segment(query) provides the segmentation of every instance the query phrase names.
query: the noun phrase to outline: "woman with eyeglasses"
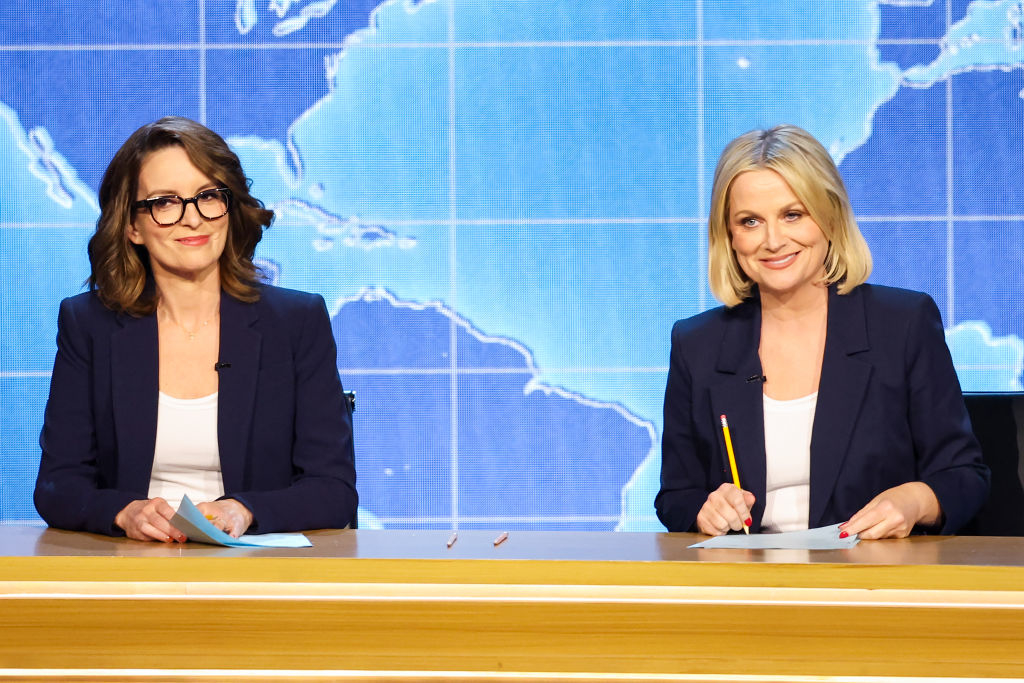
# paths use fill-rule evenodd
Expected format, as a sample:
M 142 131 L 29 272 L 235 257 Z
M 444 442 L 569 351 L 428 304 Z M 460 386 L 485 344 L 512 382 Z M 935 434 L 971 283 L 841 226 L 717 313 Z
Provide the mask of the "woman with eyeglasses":
M 255 248 L 274 215 L 252 196 L 238 158 L 218 134 L 186 118 L 168 117 L 138 129 L 121 147 L 105 172 L 99 194 L 101 214 L 88 248 L 91 267 L 88 292 L 63 300 L 58 317 L 57 351 L 41 437 L 42 455 L 33 501 L 49 526 L 165 542 L 188 540 L 170 521 L 185 494 L 214 525 L 232 535 L 345 527 L 354 521 L 357 504 L 351 420 L 336 367 L 336 348 L 326 307 L 320 296 L 265 285 L 252 261 Z

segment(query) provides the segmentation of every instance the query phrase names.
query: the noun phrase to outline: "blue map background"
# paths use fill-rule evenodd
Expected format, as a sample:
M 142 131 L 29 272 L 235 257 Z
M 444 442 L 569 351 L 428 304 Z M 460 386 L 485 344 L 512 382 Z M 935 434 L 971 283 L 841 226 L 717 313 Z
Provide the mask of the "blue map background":
M 108 3 L 46 0 L 0 7 L 0 498 L 0 521 L 37 521 L 31 500 L 60 299 L 80 291 L 89 271 L 84 249 L 98 214 L 95 191 L 116 147 L 138 126 L 169 113 L 201 120 L 228 138 L 253 180 L 253 192 L 278 213 L 257 253 L 280 285 L 323 293 L 333 314 L 342 380 L 357 392 L 356 439 L 362 526 L 661 529 L 651 509 L 658 477 L 662 403 L 671 323 L 716 304 L 706 287 L 706 208 L 714 163 L 725 142 L 743 131 L 787 121 L 807 128 L 829 147 L 842 171 L 876 261 L 872 281 L 928 291 L 939 304 L 962 385 L 969 390 L 1020 391 L 1024 351 L 1020 278 L 1024 249 L 1024 77 L 1024 2 L 975 0 L 711 1 L 359 0 L 173 0 Z

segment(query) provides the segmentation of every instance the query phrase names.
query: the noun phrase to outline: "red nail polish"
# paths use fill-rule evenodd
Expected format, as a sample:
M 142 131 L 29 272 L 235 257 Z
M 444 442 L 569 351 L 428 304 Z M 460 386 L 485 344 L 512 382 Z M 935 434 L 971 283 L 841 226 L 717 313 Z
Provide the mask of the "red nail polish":
M 849 536 L 848 532 L 844 531 L 842 531 L 839 535 L 840 538 L 846 538 Z
M 752 519 L 748 517 L 744 522 L 745 526 L 749 526 L 748 527 L 752 525 Z

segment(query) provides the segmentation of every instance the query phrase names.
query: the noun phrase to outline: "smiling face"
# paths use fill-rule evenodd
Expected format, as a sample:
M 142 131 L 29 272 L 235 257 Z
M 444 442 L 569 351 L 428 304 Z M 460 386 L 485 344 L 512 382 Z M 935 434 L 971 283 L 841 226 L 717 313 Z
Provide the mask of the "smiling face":
M 729 191 L 728 225 L 732 247 L 742 271 L 759 286 L 762 297 L 788 298 L 824 289 L 824 262 L 829 243 L 818 225 L 784 179 L 775 171 L 762 169 L 743 172 L 734 179 Z
M 180 221 L 170 226 L 162 226 L 154 221 L 149 211 L 144 209 L 133 212 L 133 219 L 126 232 L 130 241 L 147 249 L 156 284 L 169 278 L 200 280 L 219 277 L 219 260 L 224 248 L 228 233 L 229 214 L 210 221 L 200 215 L 194 202 L 187 205 L 184 214 Z M 202 191 L 219 187 L 218 183 L 208 177 L 194 165 L 183 147 L 175 145 L 152 151 L 143 161 L 140 168 L 136 201 L 168 195 L 190 198 Z

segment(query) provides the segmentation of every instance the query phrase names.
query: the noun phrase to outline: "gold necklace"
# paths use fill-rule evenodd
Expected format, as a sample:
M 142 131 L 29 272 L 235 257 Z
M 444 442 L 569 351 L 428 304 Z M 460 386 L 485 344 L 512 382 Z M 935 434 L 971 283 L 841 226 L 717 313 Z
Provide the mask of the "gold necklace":
M 208 319 L 204 321 L 193 331 L 171 317 L 169 313 L 164 308 L 166 319 L 186 333 L 189 337 L 190 342 L 194 341 L 195 337 L 219 314 L 219 307 Z

